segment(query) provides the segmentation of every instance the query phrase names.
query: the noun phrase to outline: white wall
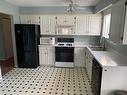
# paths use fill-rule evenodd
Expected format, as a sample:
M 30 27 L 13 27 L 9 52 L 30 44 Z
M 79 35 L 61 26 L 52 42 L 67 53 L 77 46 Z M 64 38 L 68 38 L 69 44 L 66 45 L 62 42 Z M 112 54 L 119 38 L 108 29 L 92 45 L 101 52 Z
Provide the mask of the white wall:
M 3 13 L 8 14 L 13 16 L 14 22 L 15 23 L 19 23 L 19 8 L 13 5 L 12 5 L 9 3 L 3 0 L 0 0 L 0 13 Z
M 118 1 L 119 0 L 100 0 L 100 2 L 95 6 L 94 13 L 100 12 L 109 6 L 109 5 L 114 3 Z

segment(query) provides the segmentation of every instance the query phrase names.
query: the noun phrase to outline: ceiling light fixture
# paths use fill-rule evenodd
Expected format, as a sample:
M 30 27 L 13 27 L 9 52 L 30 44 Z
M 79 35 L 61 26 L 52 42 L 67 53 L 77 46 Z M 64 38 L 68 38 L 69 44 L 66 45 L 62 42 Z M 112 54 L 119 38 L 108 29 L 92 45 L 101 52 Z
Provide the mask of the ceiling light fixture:
M 67 8 L 67 12 L 73 14 L 71 13 L 75 13 L 77 9 L 78 10 L 79 8 L 79 10 L 83 10 L 87 8 L 82 7 L 77 4 L 72 1 L 74 0 L 69 0 L 69 4 Z

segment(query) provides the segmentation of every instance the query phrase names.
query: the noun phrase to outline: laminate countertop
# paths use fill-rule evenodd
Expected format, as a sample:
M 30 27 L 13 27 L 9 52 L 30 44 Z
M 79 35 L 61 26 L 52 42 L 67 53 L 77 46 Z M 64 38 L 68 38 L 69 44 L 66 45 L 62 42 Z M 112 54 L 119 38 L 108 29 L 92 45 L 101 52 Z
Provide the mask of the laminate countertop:
M 107 66 L 127 66 L 127 56 L 125 56 L 115 51 L 112 52 L 108 51 L 93 51 L 88 47 L 87 47 L 95 59 L 99 62 L 102 67 Z

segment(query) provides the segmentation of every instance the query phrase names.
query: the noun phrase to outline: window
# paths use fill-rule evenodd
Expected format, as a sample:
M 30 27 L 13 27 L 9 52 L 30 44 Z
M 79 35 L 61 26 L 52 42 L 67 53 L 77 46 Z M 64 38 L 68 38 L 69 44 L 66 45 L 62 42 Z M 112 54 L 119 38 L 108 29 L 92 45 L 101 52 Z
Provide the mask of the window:
M 109 38 L 110 26 L 111 18 L 111 14 L 108 14 L 104 16 L 103 27 L 103 32 L 102 36 L 106 38 Z

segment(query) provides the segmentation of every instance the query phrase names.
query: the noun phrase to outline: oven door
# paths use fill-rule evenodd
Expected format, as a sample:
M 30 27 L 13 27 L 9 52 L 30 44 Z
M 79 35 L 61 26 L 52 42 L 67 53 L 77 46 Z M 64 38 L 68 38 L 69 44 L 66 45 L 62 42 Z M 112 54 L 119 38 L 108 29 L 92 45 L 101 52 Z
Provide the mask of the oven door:
M 55 47 L 55 51 L 56 57 L 55 58 L 56 62 L 74 62 L 74 47 Z

